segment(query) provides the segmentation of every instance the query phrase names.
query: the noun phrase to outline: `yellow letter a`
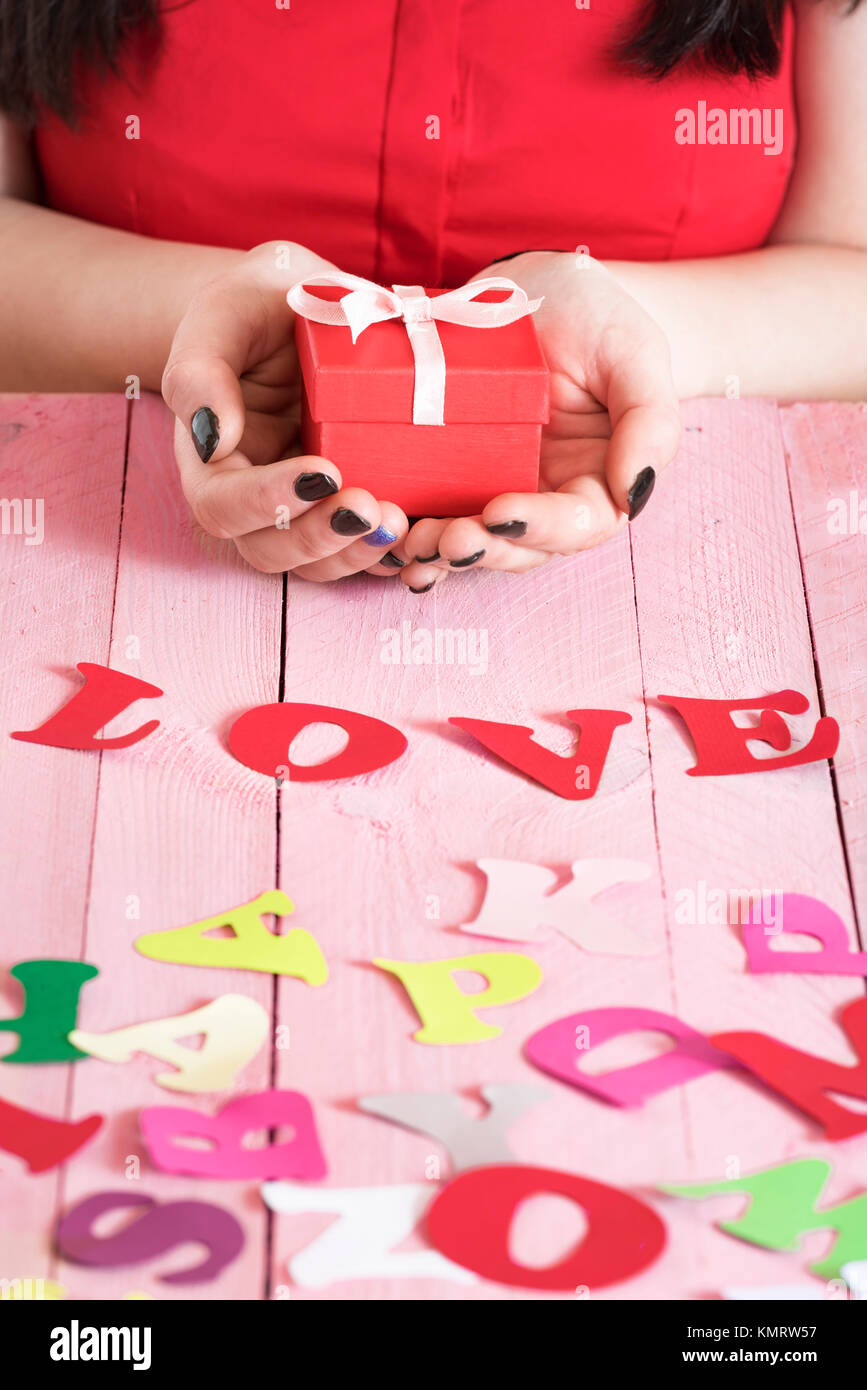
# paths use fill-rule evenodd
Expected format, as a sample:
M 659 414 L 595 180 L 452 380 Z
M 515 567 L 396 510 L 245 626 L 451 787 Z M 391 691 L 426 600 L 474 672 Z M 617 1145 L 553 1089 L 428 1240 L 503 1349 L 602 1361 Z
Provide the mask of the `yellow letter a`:
M 304 929 L 291 929 L 283 935 L 276 935 L 265 926 L 261 918 L 267 914 L 282 916 L 293 913 L 294 905 L 283 892 L 270 889 L 252 901 L 205 919 L 174 929 L 146 934 L 135 941 L 135 948 L 146 957 L 167 962 L 251 970 L 295 976 L 314 986 L 322 985 L 328 978 L 327 965 L 315 938 Z M 222 927 L 230 927 L 234 935 L 230 937 L 207 937 L 207 933 Z

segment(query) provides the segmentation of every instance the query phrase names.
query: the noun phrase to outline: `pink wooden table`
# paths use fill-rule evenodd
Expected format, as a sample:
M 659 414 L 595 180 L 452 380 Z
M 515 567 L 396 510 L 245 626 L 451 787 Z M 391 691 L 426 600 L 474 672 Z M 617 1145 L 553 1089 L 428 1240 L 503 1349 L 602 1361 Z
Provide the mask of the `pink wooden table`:
M 45 501 L 44 543 L 0 537 L 3 673 L 0 812 L 4 969 L 22 959 L 82 957 L 101 971 L 83 991 L 79 1026 L 94 1032 L 186 1011 L 231 990 L 255 997 L 272 1013 L 275 1043 L 246 1066 L 238 1091 L 282 1084 L 311 1096 L 330 1170 L 325 1187 L 422 1183 L 436 1142 L 359 1112 L 358 1096 L 395 1090 L 457 1090 L 472 1100 L 483 1082 L 544 1082 L 548 1095 L 511 1132 L 518 1160 L 575 1171 L 643 1194 L 669 1226 L 666 1251 L 644 1274 L 600 1292 L 604 1298 L 706 1298 L 730 1286 L 808 1283 L 807 1261 L 828 1239 L 809 1237 L 793 1255 L 753 1248 L 715 1229 L 732 1200 L 691 1203 L 653 1193 L 656 1183 L 721 1179 L 733 1158 L 746 1173 L 796 1155 L 827 1155 L 836 1165 L 829 1200 L 867 1188 L 867 1140 L 823 1145 L 808 1118 L 757 1085 L 720 1071 L 624 1111 L 542 1076 L 522 1056 L 523 1041 L 545 1023 L 582 1008 L 632 1004 L 673 1013 L 703 1032 L 753 1027 L 840 1062 L 853 1060 L 837 1022 L 839 1006 L 863 994 L 863 980 L 819 975 L 749 975 L 737 927 L 677 923 L 675 906 L 684 891 L 779 889 L 821 897 L 855 930 L 867 915 L 867 537 L 830 530 L 827 500 L 865 488 L 865 407 L 722 401 L 691 404 L 681 454 L 633 531 L 601 549 L 520 577 L 468 574 L 419 599 L 395 582 L 360 580 L 329 587 L 290 582 L 249 571 L 226 546 L 194 537 L 175 481 L 168 420 L 160 402 L 109 397 L 0 397 L 0 493 Z M 484 1282 L 367 1278 L 311 1289 L 293 1285 L 286 1262 L 316 1239 L 333 1215 L 269 1213 L 255 1184 L 169 1176 L 150 1167 L 136 1120 L 142 1106 L 181 1104 L 214 1111 L 228 1096 L 174 1096 L 153 1084 L 154 1060 L 137 1055 L 130 1064 L 0 1066 L 0 1098 L 54 1115 L 109 1117 L 97 1139 L 62 1167 L 36 1177 L 0 1151 L 0 1278 L 54 1278 L 73 1296 L 96 1300 L 138 1290 L 159 1298 L 549 1298 Z M 584 856 L 641 859 L 653 868 L 647 883 L 622 891 L 617 906 L 656 954 L 618 958 L 585 953 L 556 932 L 520 948 L 541 964 L 545 982 L 529 999 L 489 1014 L 504 1033 L 487 1044 L 424 1047 L 410 1040 L 416 1016 L 398 982 L 368 964 L 373 957 L 430 960 L 499 947 L 455 932 L 483 900 L 478 858 L 515 858 L 563 871 Z M 243 1252 L 214 1283 L 172 1289 L 156 1277 L 192 1263 L 188 1247 L 136 1268 L 100 1271 L 60 1261 L 51 1247 L 56 1217 L 89 1194 L 135 1183 L 152 1196 L 208 1199 L 235 1212 L 247 1232 Z M 341 706 L 385 718 L 409 735 L 409 753 L 382 772 L 344 782 L 276 785 L 232 759 L 225 734 L 241 710 L 280 698 Z M 732 778 L 688 778 L 693 755 L 682 725 L 653 700 L 660 693 L 736 698 L 787 688 L 810 696 L 809 731 L 821 706 L 841 721 L 841 745 L 835 762 Z M 277 885 L 296 902 L 292 924 L 313 931 L 332 968 L 328 986 L 314 990 L 296 979 L 160 964 L 132 951 L 136 936 L 204 918 Z M 570 746 L 565 710 L 582 706 L 628 710 L 633 722 L 617 732 L 599 793 L 589 802 L 565 802 L 513 772 L 444 722 L 454 714 L 529 724 L 558 752 Z M 8 732 L 38 726 L 79 688 L 77 661 L 102 663 L 160 685 L 166 696 L 153 707 L 133 706 L 108 733 L 160 717 L 157 733 L 122 752 L 63 751 L 9 740 Z M 488 630 L 488 667 L 383 664 L 383 632 L 409 620 L 415 627 Z M 512 1245 L 518 1257 L 544 1264 L 576 1237 L 577 1215 L 560 1200 L 540 1197 L 521 1213 Z M 622 1065 L 653 1053 L 646 1035 L 610 1045 L 596 1066 Z M 2 1014 L 20 1012 L 18 986 L 4 974 Z M 289 1024 L 289 1048 L 276 1046 L 279 1024 Z

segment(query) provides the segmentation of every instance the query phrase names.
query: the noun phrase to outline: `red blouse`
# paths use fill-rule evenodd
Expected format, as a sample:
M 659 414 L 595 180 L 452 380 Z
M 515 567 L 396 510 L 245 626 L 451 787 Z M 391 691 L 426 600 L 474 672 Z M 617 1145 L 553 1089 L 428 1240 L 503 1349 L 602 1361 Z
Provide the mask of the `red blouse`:
M 642 0 L 591 0 L 587 9 L 565 0 L 189 0 L 165 6 L 160 48 L 134 36 L 119 78 L 83 79 L 87 114 L 76 132 L 50 117 L 37 130 L 37 148 L 50 205 L 83 218 L 157 237 L 248 248 L 267 239 L 300 241 L 350 272 L 384 282 L 456 285 L 498 256 L 524 248 L 587 248 L 597 257 L 654 260 L 735 252 L 762 244 L 780 209 L 794 153 L 790 23 L 780 75 L 760 83 L 697 71 L 656 82 L 633 76 L 612 56 L 618 40 L 634 29 Z M 750 125 L 744 110 L 765 111 L 765 134 L 752 125 L 754 143 L 732 143 Z M 766 153 L 774 129 L 783 136 L 781 153 Z

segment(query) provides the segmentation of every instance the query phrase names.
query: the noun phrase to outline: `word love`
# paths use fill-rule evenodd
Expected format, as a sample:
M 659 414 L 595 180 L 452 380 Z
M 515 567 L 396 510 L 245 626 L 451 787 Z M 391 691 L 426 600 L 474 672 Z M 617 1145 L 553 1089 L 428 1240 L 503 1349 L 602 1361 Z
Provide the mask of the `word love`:
M 318 704 L 285 702 L 251 707 L 235 721 L 228 735 L 229 749 L 239 762 L 267 777 L 312 782 L 350 778 L 374 772 L 400 757 L 408 747 L 405 735 L 387 722 L 364 714 Z M 831 759 L 838 746 L 839 728 L 833 717 L 820 717 L 807 744 L 793 748 L 791 731 L 781 716 L 806 713 L 810 703 L 803 694 L 789 689 L 765 696 L 731 700 L 660 696 L 661 703 L 674 709 L 687 726 L 698 760 L 687 772 L 693 776 L 715 776 L 767 771 Z M 632 721 L 626 712 L 597 709 L 575 709 L 565 712 L 578 731 L 577 747 L 569 756 L 558 755 L 535 741 L 531 727 L 455 716 L 448 720 L 505 763 L 564 799 L 583 800 L 595 795 L 616 728 Z M 80 662 L 78 668 L 86 684 L 58 712 L 37 728 L 11 734 L 18 740 L 67 749 L 113 749 L 129 747 L 153 733 L 160 721 L 150 720 L 125 735 L 97 737 L 106 724 L 139 700 L 159 698 L 164 692 L 142 680 L 94 663 Z M 293 764 L 288 750 L 295 739 L 308 725 L 333 724 L 344 730 L 348 740 L 341 752 L 316 765 Z M 778 756 L 756 757 L 748 745 L 755 740 L 771 747 Z M 756 724 L 744 728 L 732 720 L 735 713 L 759 714 Z

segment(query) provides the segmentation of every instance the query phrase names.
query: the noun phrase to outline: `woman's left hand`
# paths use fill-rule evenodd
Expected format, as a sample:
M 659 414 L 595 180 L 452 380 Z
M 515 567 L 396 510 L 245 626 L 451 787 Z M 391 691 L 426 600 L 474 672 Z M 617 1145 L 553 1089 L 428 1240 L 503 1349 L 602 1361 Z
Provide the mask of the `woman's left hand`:
M 451 568 L 485 567 L 519 572 L 542 564 L 554 554 L 568 554 L 591 547 L 615 535 L 649 500 L 658 472 L 670 463 L 678 448 L 681 426 L 667 339 L 656 323 L 603 265 L 579 253 L 529 252 L 479 272 L 479 276 L 508 275 L 533 298 L 545 296 L 534 321 L 551 373 L 551 417 L 542 434 L 539 493 L 506 493 L 491 500 L 479 517 L 419 520 L 404 539 L 400 554 L 412 560 L 400 574 L 403 582 L 418 591 L 445 577 Z

